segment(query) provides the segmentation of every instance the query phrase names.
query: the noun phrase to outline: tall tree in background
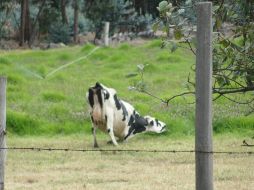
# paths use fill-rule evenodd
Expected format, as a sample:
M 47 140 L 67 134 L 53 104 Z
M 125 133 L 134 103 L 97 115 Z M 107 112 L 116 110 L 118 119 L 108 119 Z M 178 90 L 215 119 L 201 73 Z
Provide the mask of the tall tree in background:
M 124 21 L 126 22 L 124 23 L 131 23 L 136 20 L 135 19 L 136 13 L 134 9 L 133 8 L 133 4 L 128 1 L 122 0 L 112 0 L 108 1 L 98 0 L 86 0 L 85 3 L 85 16 L 92 21 L 93 21 L 95 28 L 95 39 L 101 39 L 101 34 L 103 30 L 104 22 L 108 21 L 109 23 L 110 21 L 110 33 L 116 32 L 115 31 L 118 27 L 119 29 L 119 25 L 123 24 L 123 18 L 125 17 Z
M 46 4 L 47 0 L 35 0 L 31 2 L 28 0 L 21 0 L 21 7 L 20 26 L 20 46 L 22 46 L 27 42 L 30 47 L 33 44 L 35 37 L 36 32 L 38 32 L 36 29 L 38 25 L 39 20 L 42 14 L 42 12 Z M 33 18 L 30 17 L 30 12 L 29 8 L 30 4 L 28 4 L 31 3 L 31 5 L 37 6 L 38 7 L 38 11 L 35 17 Z
M 29 9 L 29 0 L 22 0 L 21 3 L 21 11 L 20 24 L 21 22 L 20 27 L 20 46 L 23 46 L 25 42 L 25 41 L 29 41 L 30 33 L 30 19 L 29 14 L 30 16 Z
M 9 25 L 9 19 L 12 13 L 13 13 L 13 9 L 14 9 L 17 3 L 18 2 L 11 2 L 8 0 L 1 0 L 0 3 L 0 39 L 4 38 L 8 38 L 10 37 L 7 33 L 9 32 L 7 31 L 11 29 L 4 26 Z
M 63 24 L 68 24 L 68 18 L 66 12 L 66 7 L 67 1 L 65 0 L 61 0 L 60 4 L 61 10 L 62 20 Z
M 74 34 L 73 39 L 74 43 L 77 43 L 78 27 L 78 21 L 79 13 L 80 1 L 78 0 L 73 0 L 74 17 L 74 29 L 73 27 Z

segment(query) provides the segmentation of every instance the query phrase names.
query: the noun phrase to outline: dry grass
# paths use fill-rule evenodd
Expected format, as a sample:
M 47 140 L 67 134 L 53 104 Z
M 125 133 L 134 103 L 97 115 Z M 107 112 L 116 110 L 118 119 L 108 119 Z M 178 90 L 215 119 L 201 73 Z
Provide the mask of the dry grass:
M 6 190 L 18 189 L 35 190 L 49 189 L 60 190 L 79 189 L 96 190 L 105 189 L 109 190 L 136 189 L 186 190 L 195 189 L 195 176 L 194 153 L 188 153 L 175 154 L 169 153 L 119 153 L 115 152 L 109 153 L 89 152 L 91 153 L 71 152 L 55 152 L 9 151 L 7 156 L 6 175 Z M 254 155 L 214 155 L 214 171 L 215 189 L 250 190 L 254 187 Z M 64 137 L 10 137 L 8 140 L 8 146 L 30 146 L 53 147 L 90 148 L 92 143 L 91 137 L 85 137 L 81 135 Z M 145 149 L 193 149 L 194 145 L 193 137 L 188 137 L 184 139 L 171 140 L 166 137 L 140 135 L 140 136 L 130 140 L 130 143 L 122 144 L 118 147 L 124 149 L 130 148 Z M 229 136 L 223 136 L 214 138 L 214 150 L 223 151 L 223 150 L 234 151 L 241 151 L 250 150 L 250 148 L 240 147 L 242 138 Z M 101 148 L 115 148 L 110 145 L 106 145 L 106 138 L 103 136 L 99 136 Z

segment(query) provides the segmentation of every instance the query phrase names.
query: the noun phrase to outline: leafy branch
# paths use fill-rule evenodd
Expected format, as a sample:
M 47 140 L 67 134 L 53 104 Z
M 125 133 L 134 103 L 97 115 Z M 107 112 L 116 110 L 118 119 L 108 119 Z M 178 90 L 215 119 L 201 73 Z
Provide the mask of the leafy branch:
M 213 100 L 217 100 L 222 97 L 234 103 L 247 105 L 251 109 L 250 113 L 254 113 L 253 97 L 254 87 L 254 18 L 253 13 L 254 5 L 254 1 L 243 1 L 223 0 L 218 3 L 214 2 L 213 14 L 215 22 L 213 28 L 214 32 L 217 36 L 213 42 L 213 80 L 212 91 L 215 96 Z M 190 50 L 194 55 L 196 54 L 195 45 L 195 23 L 195 14 L 193 14 L 196 1 L 186 1 L 185 5 L 180 5 L 176 0 L 176 7 L 166 1 L 162 1 L 157 8 L 160 14 L 160 18 L 154 23 L 153 29 L 165 31 L 167 37 L 162 39 L 162 48 L 168 48 L 169 46 L 171 52 L 176 51 L 178 47 Z M 195 84 L 191 78 L 194 75 L 189 74 L 187 82 L 189 91 L 178 94 L 166 99 L 162 99 L 153 95 L 144 88 L 142 89 L 136 88 L 137 90 L 147 94 L 160 100 L 167 105 L 176 98 L 192 94 L 194 94 Z M 230 35 L 222 30 L 224 22 L 231 23 L 232 27 L 230 29 Z M 245 99 L 238 102 L 234 96 L 239 94 Z M 195 66 L 190 69 L 195 72 Z M 142 84 L 144 85 L 143 76 L 142 78 Z

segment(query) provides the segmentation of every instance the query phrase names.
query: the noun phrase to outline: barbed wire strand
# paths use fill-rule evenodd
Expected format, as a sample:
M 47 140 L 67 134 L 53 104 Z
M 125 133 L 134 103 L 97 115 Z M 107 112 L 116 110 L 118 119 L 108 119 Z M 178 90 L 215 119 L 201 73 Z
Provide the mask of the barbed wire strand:
M 208 151 L 188 150 L 160 150 L 152 149 L 154 150 L 144 149 L 81 149 L 61 148 L 52 148 L 32 147 L 8 147 L 6 148 L 0 148 L 0 150 L 11 150 L 38 151 L 38 152 L 43 151 L 56 151 L 75 152 L 130 152 L 149 153 L 195 153 L 214 154 L 230 154 L 228 155 L 237 154 L 243 154 L 254 155 L 254 151 Z

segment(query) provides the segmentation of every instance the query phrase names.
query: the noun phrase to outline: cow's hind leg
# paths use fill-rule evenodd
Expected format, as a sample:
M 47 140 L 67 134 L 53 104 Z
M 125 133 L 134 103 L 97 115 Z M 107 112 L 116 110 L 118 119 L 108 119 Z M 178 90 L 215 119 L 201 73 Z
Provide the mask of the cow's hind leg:
M 113 132 L 113 127 L 111 130 L 109 127 L 108 132 L 111 138 L 112 142 L 116 147 L 118 144 L 116 140 Z
M 92 130 L 94 141 L 94 148 L 98 148 L 99 147 L 97 142 L 96 135 L 96 127 L 94 126 L 93 125 Z
M 106 117 L 107 119 L 106 118 L 107 124 L 107 131 L 110 136 L 112 141 L 115 146 L 119 145 L 118 144 L 115 138 L 113 130 L 113 116 L 112 118 L 113 114 L 114 113 L 110 114 Z

